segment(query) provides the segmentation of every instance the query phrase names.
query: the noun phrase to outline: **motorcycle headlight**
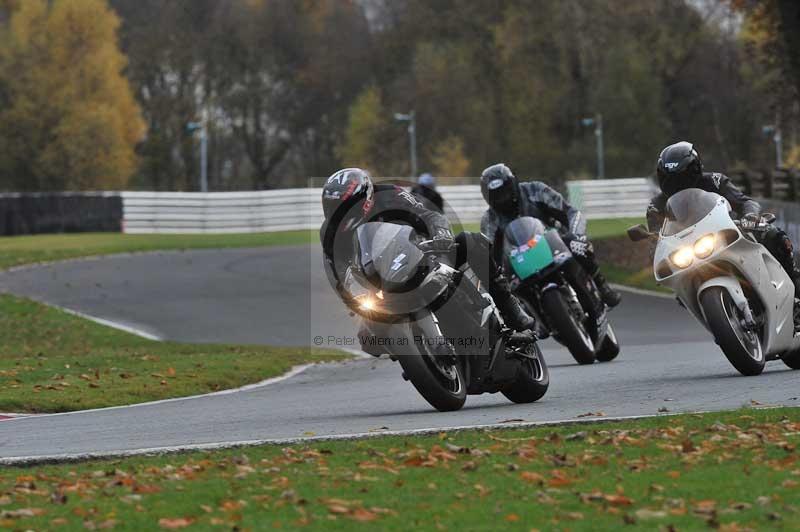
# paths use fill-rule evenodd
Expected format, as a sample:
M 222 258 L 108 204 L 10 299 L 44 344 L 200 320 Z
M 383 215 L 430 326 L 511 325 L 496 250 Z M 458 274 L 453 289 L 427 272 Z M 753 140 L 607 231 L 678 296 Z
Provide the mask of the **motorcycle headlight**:
M 361 309 L 367 311 L 373 311 L 377 309 L 379 304 L 379 301 L 384 299 L 383 292 L 379 291 L 375 296 L 369 294 L 358 297 L 358 302 Z
M 678 267 L 683 269 L 689 267 L 692 263 L 694 259 L 694 252 L 692 247 L 686 246 L 673 253 L 670 258 L 673 264 Z
M 695 242 L 694 247 L 694 253 L 698 258 L 702 259 L 706 258 L 712 254 L 715 248 L 716 242 L 716 238 L 714 234 L 709 234 L 702 237 Z
M 373 298 L 369 296 L 361 297 L 359 301 L 360 306 L 363 310 L 370 311 L 374 310 L 376 307 L 376 303 Z

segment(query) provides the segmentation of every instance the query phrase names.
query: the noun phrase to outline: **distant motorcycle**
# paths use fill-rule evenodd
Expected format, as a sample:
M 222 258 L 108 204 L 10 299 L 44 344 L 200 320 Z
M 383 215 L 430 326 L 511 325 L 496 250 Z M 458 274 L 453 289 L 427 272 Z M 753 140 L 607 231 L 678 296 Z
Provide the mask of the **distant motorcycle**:
M 515 333 L 506 327 L 490 296 L 480 288 L 480 283 L 468 267 L 455 269 L 442 260 L 443 251 L 431 249 L 431 241 L 423 241 L 411 227 L 383 222 L 371 222 L 358 227 L 354 266 L 345 284 L 349 295 L 346 301 L 352 310 L 365 318 L 365 325 L 369 332 L 403 368 L 403 375 L 433 407 L 441 411 L 458 410 L 464 405 L 467 394 L 502 393 L 514 403 L 537 402 L 546 392 L 549 385 L 549 371 L 534 336 Z
M 643 224 L 630 228 L 627 233 L 633 242 L 658 237 L 654 260 L 655 279 L 675 292 L 679 302 L 711 333 L 731 364 L 743 375 L 758 375 L 763 371 L 766 361 L 780 359 L 791 368 L 800 370 L 800 337 L 794 321 L 795 308 L 794 287 L 791 279 L 781 265 L 754 236 L 770 227 L 776 217 L 768 213 L 755 220 L 741 222 L 730 217 L 730 205 L 721 195 L 697 189 L 687 189 L 672 196 L 667 203 L 665 221 L 658 235 L 650 233 Z
M 504 232 L 502 247 L 505 270 L 510 276 L 516 294 L 548 329 L 556 340 L 566 347 L 579 364 L 591 364 L 598 360 L 602 362 L 612 361 L 620 353 L 620 345 L 609 321 L 607 309 L 593 280 L 576 261 L 556 230 L 547 228 L 539 219 L 532 217 L 521 217 L 509 223 Z

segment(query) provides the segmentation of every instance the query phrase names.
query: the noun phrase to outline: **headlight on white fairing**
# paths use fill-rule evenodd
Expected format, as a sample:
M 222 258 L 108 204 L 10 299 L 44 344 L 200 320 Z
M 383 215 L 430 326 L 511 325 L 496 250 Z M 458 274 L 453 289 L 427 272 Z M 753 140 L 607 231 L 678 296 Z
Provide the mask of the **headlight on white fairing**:
M 694 252 L 692 247 L 686 246 L 673 253 L 670 257 L 671 262 L 679 268 L 683 269 L 689 267 L 692 263 L 694 259 Z
M 716 238 L 714 234 L 709 234 L 702 237 L 696 241 L 693 247 L 694 249 L 694 254 L 701 259 L 705 259 L 713 253 L 716 245 Z

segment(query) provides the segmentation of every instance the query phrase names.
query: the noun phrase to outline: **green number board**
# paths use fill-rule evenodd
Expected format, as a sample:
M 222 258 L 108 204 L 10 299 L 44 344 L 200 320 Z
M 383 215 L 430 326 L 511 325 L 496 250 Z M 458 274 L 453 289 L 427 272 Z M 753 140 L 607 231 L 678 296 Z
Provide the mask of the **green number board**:
M 514 271 L 519 278 L 523 280 L 540 271 L 554 262 L 552 251 L 544 235 L 537 235 L 527 243 L 510 251 L 509 258 L 511 264 Z

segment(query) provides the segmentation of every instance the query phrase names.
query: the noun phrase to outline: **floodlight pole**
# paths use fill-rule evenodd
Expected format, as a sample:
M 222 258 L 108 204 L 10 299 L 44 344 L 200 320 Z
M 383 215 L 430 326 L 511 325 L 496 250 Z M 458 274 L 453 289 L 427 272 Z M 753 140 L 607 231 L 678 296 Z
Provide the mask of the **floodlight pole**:
M 581 120 L 582 125 L 588 127 L 594 125 L 595 127 L 594 133 L 596 137 L 597 163 L 597 179 L 605 179 L 604 158 L 604 140 L 603 119 L 602 114 L 598 114 L 592 118 L 585 118 Z
M 782 133 L 779 126 L 776 124 L 774 125 L 766 125 L 762 126 L 762 131 L 764 135 L 772 135 L 772 139 L 775 145 L 776 163 L 776 168 L 781 168 L 783 165 L 783 158 L 782 156 L 783 150 Z
M 415 111 L 412 110 L 409 114 L 399 113 L 395 113 L 394 117 L 397 122 L 409 122 L 408 129 L 410 148 L 411 177 L 414 178 L 418 175 L 417 148 L 416 129 L 416 122 Z
M 188 132 L 193 133 L 199 130 L 200 146 L 200 182 L 199 184 L 201 192 L 208 192 L 208 142 L 207 119 L 207 113 L 204 108 L 202 122 L 189 122 L 186 127 Z

